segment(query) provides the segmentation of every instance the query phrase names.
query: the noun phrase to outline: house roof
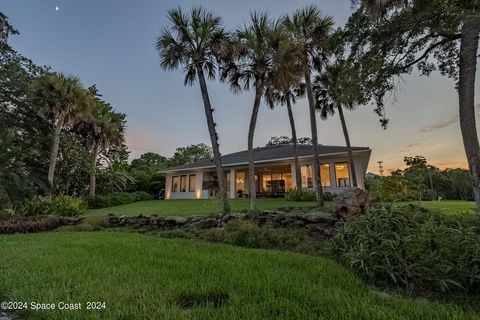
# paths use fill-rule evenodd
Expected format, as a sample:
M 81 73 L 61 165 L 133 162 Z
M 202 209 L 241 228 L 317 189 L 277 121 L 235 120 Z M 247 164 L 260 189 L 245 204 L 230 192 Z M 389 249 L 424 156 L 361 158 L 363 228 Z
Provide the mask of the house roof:
M 255 162 L 265 162 L 277 160 L 293 159 L 295 154 L 293 144 L 281 144 L 283 145 L 278 145 L 255 148 Z M 222 166 L 231 166 L 249 163 L 248 150 L 227 154 L 222 156 Z M 213 159 L 207 159 L 196 162 L 169 168 L 165 170 L 166 172 L 171 171 L 176 171 L 188 169 L 193 169 L 214 167 L 215 165 Z M 330 155 L 347 152 L 347 148 L 344 146 L 335 146 L 319 145 L 318 149 L 320 156 L 325 155 Z M 308 156 L 312 155 L 313 145 L 297 144 L 298 157 Z M 370 148 L 366 147 L 352 147 L 352 151 L 370 151 Z

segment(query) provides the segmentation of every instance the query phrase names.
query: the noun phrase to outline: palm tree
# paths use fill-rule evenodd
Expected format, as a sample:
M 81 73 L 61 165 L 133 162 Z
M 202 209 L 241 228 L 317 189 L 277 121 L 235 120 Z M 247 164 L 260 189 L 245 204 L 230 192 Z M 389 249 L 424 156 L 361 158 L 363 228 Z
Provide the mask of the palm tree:
M 256 212 L 256 191 L 253 142 L 257 119 L 261 100 L 273 75 L 275 66 L 275 51 L 286 38 L 284 30 L 280 24 L 272 21 L 265 13 L 252 12 L 250 25 L 236 30 L 233 36 L 233 59 L 225 64 L 222 73 L 222 80 L 228 80 L 233 91 L 237 93 L 243 88 L 244 90 L 255 89 L 255 95 L 248 133 L 249 175 L 248 183 L 249 187 L 250 203 L 250 209 Z
M 43 118 L 52 123 L 54 128 L 53 133 L 48 174 L 48 183 L 51 190 L 54 188 L 54 176 L 60 142 L 61 133 L 63 128 L 74 124 L 87 115 L 92 102 L 91 97 L 82 86 L 78 78 L 71 76 L 66 76 L 60 73 L 51 73 L 37 79 L 34 83 L 31 92 L 31 100 L 32 104 Z
M 319 206 L 323 208 L 323 192 L 321 183 L 320 172 L 318 146 L 318 135 L 315 110 L 315 104 L 311 80 L 311 72 L 314 67 L 319 68 L 326 58 L 326 40 L 332 29 L 333 25 L 333 19 L 329 16 L 323 16 L 316 7 L 310 6 L 296 12 L 290 17 L 285 17 L 284 24 L 291 33 L 293 43 L 295 43 L 301 51 L 302 61 L 304 68 L 303 73 L 306 86 L 306 91 L 308 100 L 313 150 L 313 172 L 315 184 L 316 199 Z
M 459 75 L 457 84 L 459 101 L 459 113 L 460 127 L 467 160 L 472 177 L 473 187 L 477 213 L 480 213 L 480 145 L 476 126 L 475 107 L 475 84 L 477 64 L 480 33 L 480 4 L 476 1 L 471 1 L 457 0 L 448 3 L 448 10 L 455 16 L 454 20 L 459 23 L 460 52 L 459 53 Z M 352 2 L 359 2 L 362 6 L 362 8 L 375 18 L 380 18 L 385 16 L 389 9 L 395 9 L 401 7 L 407 7 L 410 2 L 403 0 L 355 0 Z M 448 26 L 449 29 L 454 26 Z
M 354 187 L 358 187 L 357 178 L 353 158 L 353 154 L 348 131 L 343 111 L 344 106 L 347 110 L 352 110 L 365 102 L 361 84 L 360 75 L 356 66 L 350 65 L 345 61 L 341 60 L 337 60 L 334 64 L 328 65 L 324 68 L 323 72 L 316 77 L 314 84 L 314 90 L 316 101 L 316 108 L 320 111 L 322 119 L 326 119 L 329 115 L 333 115 L 336 109 L 339 115 L 346 144 L 352 181 Z
M 275 53 L 276 59 L 275 68 L 272 74 L 271 80 L 266 89 L 265 96 L 267 102 L 272 110 L 276 104 L 286 105 L 291 129 L 293 148 L 294 146 L 294 159 L 296 188 L 302 188 L 300 169 L 297 146 L 298 143 L 294 118 L 292 108 L 292 103 L 295 104 L 298 97 L 304 96 L 304 84 L 300 82 L 303 71 L 303 66 L 299 57 L 299 50 L 290 41 L 283 41 Z
M 162 68 L 166 70 L 174 70 L 183 66 L 186 73 L 184 84 L 192 85 L 194 81 L 198 79 L 202 96 L 216 167 L 220 194 L 223 201 L 223 214 L 231 212 L 226 189 L 226 184 L 219 147 L 218 138 L 213 117 L 213 113 L 205 77 L 205 72 L 209 79 L 214 79 L 217 68 L 218 57 L 222 54 L 227 35 L 222 26 L 222 19 L 201 8 L 193 8 L 188 15 L 178 8 L 169 11 L 168 16 L 170 23 L 170 27 L 163 30 L 157 41 L 156 46 L 160 56 Z

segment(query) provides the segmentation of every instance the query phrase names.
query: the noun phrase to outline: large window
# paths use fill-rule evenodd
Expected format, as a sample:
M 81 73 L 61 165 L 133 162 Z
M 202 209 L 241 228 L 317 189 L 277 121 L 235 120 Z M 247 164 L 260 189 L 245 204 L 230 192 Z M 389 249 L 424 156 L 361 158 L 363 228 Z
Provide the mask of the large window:
M 178 192 L 179 182 L 179 177 L 177 176 L 173 176 L 172 179 L 172 192 Z
M 337 187 L 349 187 L 350 185 L 349 169 L 348 162 L 342 162 L 340 163 L 335 163 L 335 173 L 337 185 Z
M 196 175 L 189 175 L 189 183 L 188 188 L 189 192 L 195 192 L 196 182 Z
M 304 165 L 302 166 L 301 167 L 301 176 L 302 188 L 311 188 L 313 187 L 312 178 L 312 166 L 310 165 Z
M 268 193 L 279 194 L 283 193 L 292 187 L 292 178 L 291 173 L 274 173 L 270 174 L 262 174 L 262 191 Z
M 320 167 L 322 188 L 323 187 L 331 187 L 330 174 L 330 165 L 327 163 L 322 163 Z
M 180 178 L 180 192 L 186 192 L 186 185 L 187 177 L 186 175 L 182 175 Z

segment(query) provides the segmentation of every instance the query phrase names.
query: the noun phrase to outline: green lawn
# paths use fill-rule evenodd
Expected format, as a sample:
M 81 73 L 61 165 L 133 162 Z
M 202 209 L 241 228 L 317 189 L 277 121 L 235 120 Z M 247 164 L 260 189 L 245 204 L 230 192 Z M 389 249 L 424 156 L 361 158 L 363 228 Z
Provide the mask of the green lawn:
M 475 213 L 475 203 L 472 201 L 467 201 L 445 200 L 440 201 L 422 201 L 420 205 L 428 209 L 437 210 L 442 212 L 446 214 L 452 215 L 464 213 Z M 419 202 L 411 202 L 414 204 Z
M 284 252 L 248 249 L 223 245 L 161 238 L 134 233 L 120 232 L 56 232 L 39 234 L 0 236 L 0 301 L 18 301 L 50 303 L 67 302 L 83 304 L 83 311 L 28 311 L 19 315 L 32 320 L 89 319 L 289 319 L 381 320 L 410 319 L 432 320 L 451 319 L 479 319 L 480 314 L 461 310 L 457 307 L 428 302 L 417 302 L 404 298 L 383 296 L 374 293 L 351 273 L 330 260 L 320 257 Z M 85 310 L 87 301 L 104 301 L 107 309 L 97 311 Z
M 89 210 L 88 215 L 92 215 L 97 216 L 112 213 L 119 215 L 123 215 L 154 214 L 166 216 L 171 215 L 181 216 L 213 214 L 221 212 L 222 206 L 220 200 L 154 200 L 150 201 L 145 201 L 107 208 Z M 315 206 L 315 202 L 290 202 L 284 199 L 278 199 L 266 198 L 264 199 L 258 199 L 258 208 L 263 210 L 280 208 L 289 206 L 294 207 L 311 207 Z M 249 199 L 235 199 L 230 201 L 233 213 L 248 210 L 250 204 Z

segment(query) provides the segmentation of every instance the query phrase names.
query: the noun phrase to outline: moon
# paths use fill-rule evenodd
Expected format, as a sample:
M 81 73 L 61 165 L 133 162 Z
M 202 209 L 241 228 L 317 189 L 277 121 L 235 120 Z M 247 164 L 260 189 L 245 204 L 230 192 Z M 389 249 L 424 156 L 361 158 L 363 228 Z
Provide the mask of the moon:
M 55 11 L 59 11 L 59 7 L 57 6 L 55 6 Z

